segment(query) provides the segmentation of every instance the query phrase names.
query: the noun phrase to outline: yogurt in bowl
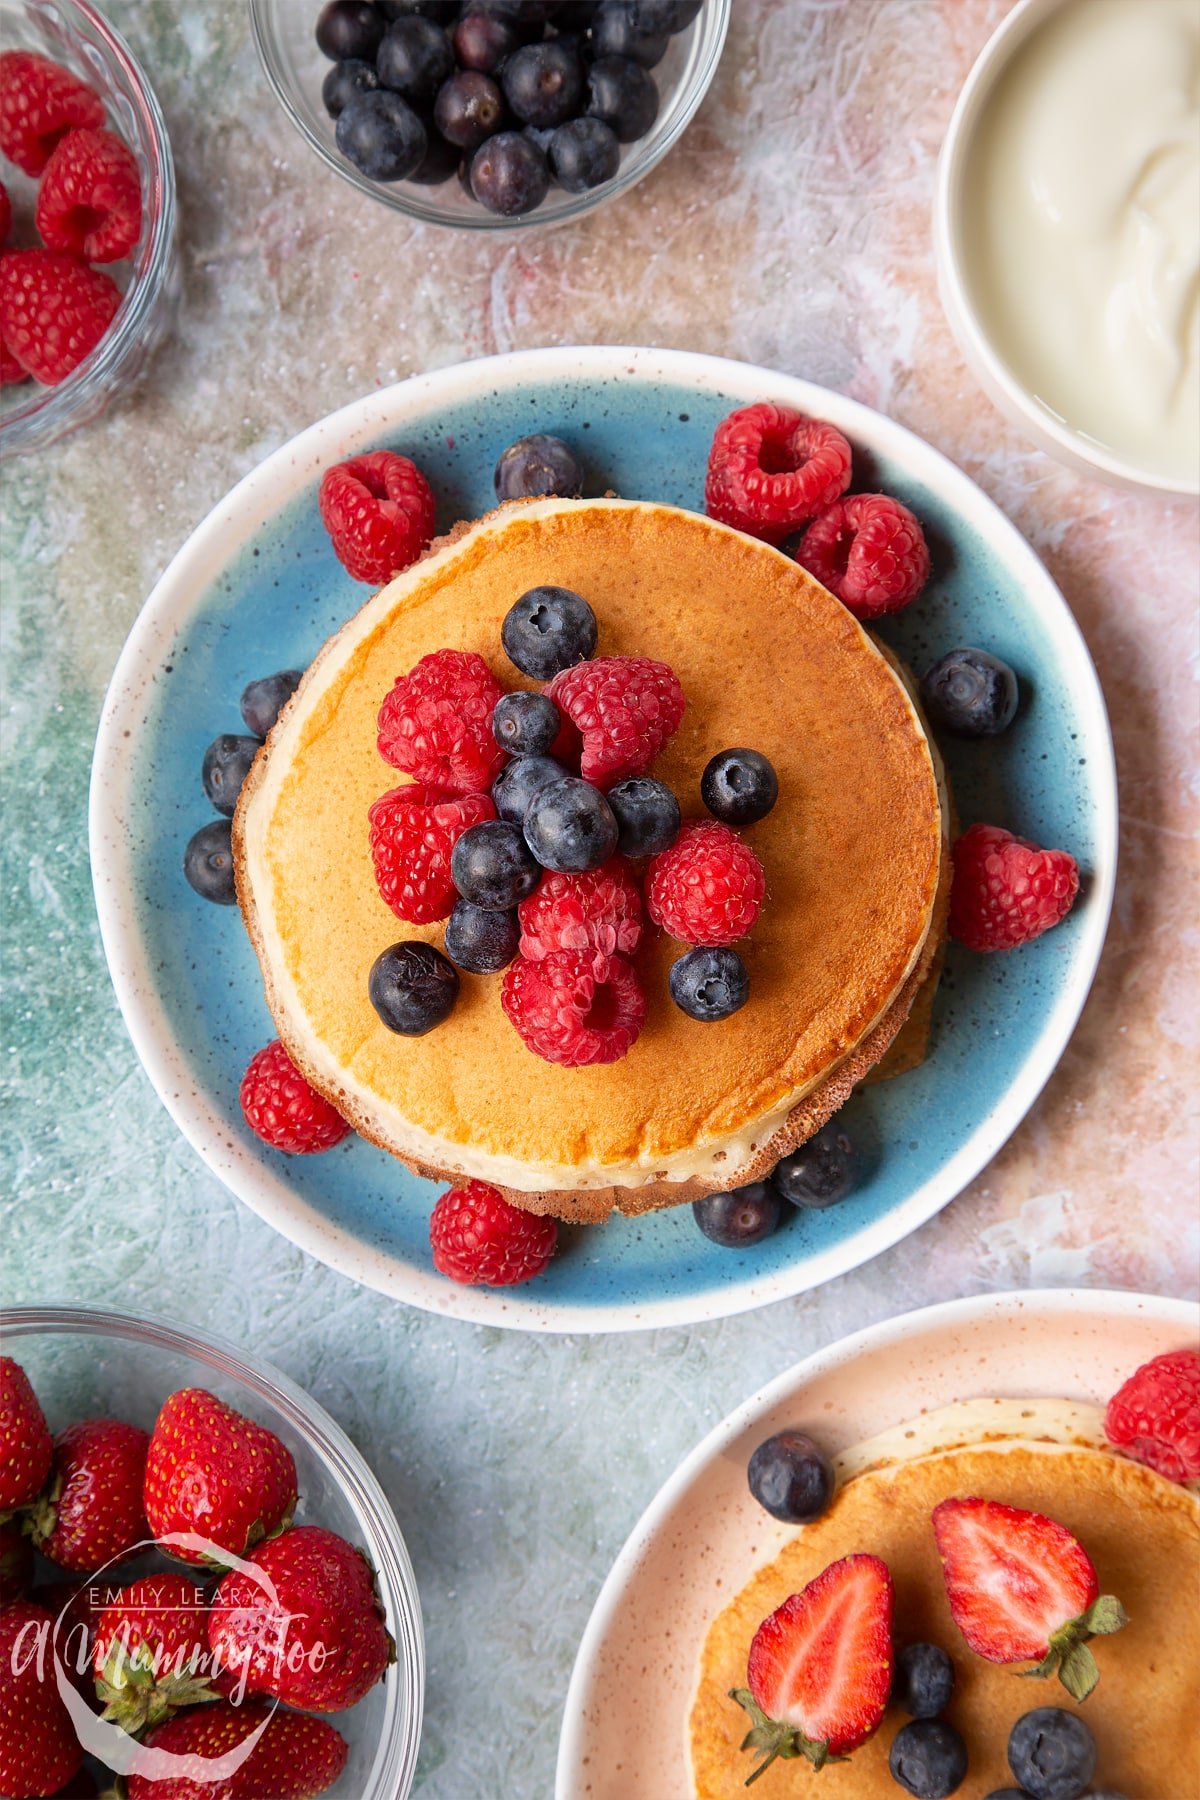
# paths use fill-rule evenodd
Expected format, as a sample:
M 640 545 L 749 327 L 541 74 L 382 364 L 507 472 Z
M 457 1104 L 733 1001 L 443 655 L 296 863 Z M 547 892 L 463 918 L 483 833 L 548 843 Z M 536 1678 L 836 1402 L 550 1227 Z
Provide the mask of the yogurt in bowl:
M 968 360 L 992 398 L 1057 457 L 1118 483 L 1174 493 L 1200 492 L 1200 108 L 1195 77 L 1200 61 L 1200 7 L 1187 0 L 1022 0 L 985 48 L 961 94 L 942 153 L 936 217 L 940 280 L 948 316 Z

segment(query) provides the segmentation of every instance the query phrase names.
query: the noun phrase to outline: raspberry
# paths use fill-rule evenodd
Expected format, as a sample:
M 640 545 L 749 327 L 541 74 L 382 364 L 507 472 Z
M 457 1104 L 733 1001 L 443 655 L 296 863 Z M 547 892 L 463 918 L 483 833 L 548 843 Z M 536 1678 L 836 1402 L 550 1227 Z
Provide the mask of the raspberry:
M 481 1181 L 472 1180 L 441 1195 L 435 1204 L 429 1226 L 435 1268 L 451 1279 L 469 1285 L 507 1286 L 519 1284 L 543 1273 L 554 1255 L 557 1238 L 557 1221 L 523 1211 L 506 1200 L 495 1187 Z
M 296 1067 L 281 1041 L 276 1039 L 258 1051 L 251 1060 L 242 1079 L 239 1098 L 246 1121 L 259 1138 L 275 1148 L 293 1154 L 310 1154 L 330 1149 L 347 1135 L 352 1128 L 322 1096 L 312 1089 Z
M 408 923 L 425 924 L 448 917 L 458 897 L 451 876 L 451 855 L 455 842 L 471 826 L 497 816 L 489 795 L 478 793 L 458 797 L 418 783 L 390 790 L 373 803 L 369 811 L 371 852 L 379 893 L 395 915 Z
M 850 483 L 852 450 L 844 436 L 832 425 L 807 417 L 790 408 L 761 403 L 735 411 L 719 424 L 710 449 L 705 489 L 705 508 L 710 517 L 776 545 L 803 523 L 836 501 Z
M 1191 1348 L 1159 1355 L 1136 1370 L 1109 1402 L 1104 1423 L 1109 1442 L 1170 1480 L 1179 1481 L 1200 1478 L 1200 1353 Z
M 549 1062 L 572 1068 L 614 1062 L 626 1055 L 639 1035 L 645 1017 L 645 998 L 633 966 L 618 954 L 606 959 L 561 949 L 534 961 L 519 955 L 504 974 L 501 995 L 503 1008 L 528 1048 Z
M 12 209 L 10 197 L 4 184 L 0 181 L 0 245 L 7 239 L 12 223 Z
M 73 127 L 99 127 L 105 122 L 102 102 L 92 89 L 60 66 L 33 52 L 10 51 L 0 55 L 0 150 L 28 175 L 40 175 L 57 141 Z
M 399 677 L 381 705 L 378 721 L 378 749 L 385 760 L 424 784 L 458 793 L 487 790 L 506 760 L 491 731 L 491 714 L 503 691 L 481 655 L 445 649 L 424 656 L 407 675 Z
M 548 872 L 535 893 L 517 908 L 521 926 L 520 955 L 535 962 L 558 950 L 591 955 L 598 970 L 612 955 L 632 956 L 637 948 L 642 928 L 642 906 L 640 890 L 623 858 L 613 857 L 593 870 L 582 873 Z
M 39 187 L 36 209 L 36 225 L 47 247 L 79 255 L 94 263 L 115 262 L 133 253 L 141 233 L 141 187 L 136 160 L 125 143 L 105 129 L 86 128 L 69 131 L 58 143 L 48 161 Z
M 381 586 L 418 558 L 435 530 L 434 499 L 425 476 L 410 459 L 386 450 L 357 456 L 324 471 L 319 492 L 320 513 L 338 558 L 355 579 Z
M 1033 939 L 1062 920 L 1073 905 L 1079 886 L 1077 863 L 1066 851 L 1044 850 L 996 825 L 974 824 L 954 843 L 949 925 L 950 934 L 971 949 L 982 952 L 1010 949 Z
M 930 573 L 930 558 L 921 525 L 908 508 L 885 494 L 858 494 L 836 502 L 812 521 L 796 550 L 796 560 L 861 619 L 871 619 L 901 610 L 921 592 Z
M 0 386 L 19 383 L 29 379 L 28 373 L 7 347 L 2 335 L 0 335 Z
M 610 656 L 582 662 L 557 674 L 546 691 L 582 736 L 581 774 L 583 779 L 603 788 L 647 770 L 680 725 L 686 702 L 677 676 L 666 664 L 642 657 Z
M 765 875 L 755 852 L 727 824 L 706 821 L 685 823 L 674 845 L 650 859 L 646 888 L 646 906 L 651 918 L 669 935 L 687 944 L 711 946 L 728 945 L 751 930 L 761 909 L 765 892 Z
M 64 380 L 92 351 L 104 337 L 122 301 L 121 291 L 107 274 L 91 268 L 67 254 L 43 249 L 12 251 L 0 256 L 0 334 L 10 355 L 41 383 L 53 386 Z

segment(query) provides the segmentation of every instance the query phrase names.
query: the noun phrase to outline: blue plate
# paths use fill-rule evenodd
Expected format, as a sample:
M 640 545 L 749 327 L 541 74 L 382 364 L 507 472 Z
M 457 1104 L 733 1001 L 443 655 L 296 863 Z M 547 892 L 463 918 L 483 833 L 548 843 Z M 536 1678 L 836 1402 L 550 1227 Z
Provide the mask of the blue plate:
M 525 352 L 445 369 L 369 396 L 303 432 L 236 487 L 186 543 L 145 605 L 118 663 L 102 716 L 91 785 L 91 852 L 100 921 L 115 988 L 134 1043 L 160 1096 L 190 1141 L 230 1188 L 294 1242 L 352 1277 L 418 1306 L 492 1324 L 544 1330 L 609 1331 L 715 1318 L 794 1294 L 857 1265 L 924 1222 L 975 1176 L 1017 1126 L 1056 1064 L 1083 1006 L 1104 938 L 1116 866 L 1116 798 L 1111 739 L 1097 676 L 1065 601 L 1021 536 L 961 471 L 899 426 L 836 394 L 746 365 L 677 352 L 592 348 Z M 320 471 L 351 452 L 385 446 L 411 453 L 432 480 L 442 528 L 489 508 L 495 457 L 511 439 L 534 429 L 562 434 L 583 454 L 588 488 L 701 508 L 707 450 L 716 424 L 731 408 L 767 397 L 835 422 L 855 447 L 855 488 L 882 488 L 902 498 L 926 524 L 935 573 L 925 596 L 881 633 L 918 671 L 956 643 L 984 644 L 1019 670 L 1024 695 L 1019 719 L 1000 740 L 944 745 L 958 812 L 1072 851 L 1084 874 L 1081 898 L 1062 926 L 1015 953 L 979 958 L 952 945 L 937 1002 L 931 1055 L 917 1072 L 854 1095 L 844 1117 L 865 1153 L 866 1177 L 851 1199 L 825 1213 L 800 1213 L 771 1239 L 745 1253 L 723 1251 L 697 1233 L 688 1207 L 568 1232 L 547 1275 L 522 1289 L 460 1288 L 432 1271 L 426 1225 L 436 1189 L 357 1137 L 319 1158 L 289 1158 L 264 1147 L 243 1125 L 237 1087 L 250 1055 L 273 1034 L 255 958 L 234 910 L 201 903 L 180 874 L 184 843 L 209 815 L 198 781 L 203 750 L 217 732 L 242 730 L 237 699 L 249 678 L 306 661 L 366 596 L 337 563 L 317 513 Z

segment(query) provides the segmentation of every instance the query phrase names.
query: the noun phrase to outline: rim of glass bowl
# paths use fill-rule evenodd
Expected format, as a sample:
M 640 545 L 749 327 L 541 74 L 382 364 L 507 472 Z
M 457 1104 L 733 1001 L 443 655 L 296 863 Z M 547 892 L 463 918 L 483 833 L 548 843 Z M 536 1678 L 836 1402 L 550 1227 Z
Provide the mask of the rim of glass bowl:
M 372 180 L 320 139 L 294 101 L 287 66 L 281 53 L 279 23 L 283 12 L 296 0 L 249 0 L 252 32 L 267 79 L 293 125 L 329 168 L 363 193 L 400 212 L 423 222 L 470 231 L 514 231 L 564 223 L 624 194 L 655 167 L 679 139 L 692 120 L 713 79 L 724 47 L 732 12 L 732 0 L 706 0 L 693 28 L 696 34 L 690 49 L 695 65 L 672 94 L 671 103 L 679 109 L 660 137 L 628 148 L 620 170 L 610 182 L 578 196 L 551 191 L 551 198 L 530 214 L 508 218 L 484 210 L 455 212 L 403 189 Z
M 136 270 L 109 331 L 98 346 L 63 383 L 51 388 L 34 388 L 28 400 L 0 414 L 0 457 L 43 448 L 99 412 L 106 393 L 114 391 L 123 366 L 150 334 L 151 317 L 167 281 L 173 253 L 177 211 L 174 165 L 164 115 L 143 69 L 118 31 L 86 0 L 25 0 L 24 14 L 44 21 L 49 35 L 63 39 L 84 64 L 114 63 L 127 91 L 124 97 L 138 115 L 150 160 L 143 214 L 150 222 L 149 237 L 136 253 Z
M 329 1466 L 366 1532 L 377 1573 L 391 1602 L 389 1624 L 396 1639 L 396 1661 L 386 1693 L 383 1726 L 369 1789 L 362 1800 L 398 1800 L 411 1789 L 421 1734 L 425 1678 L 423 1630 L 415 1575 L 399 1526 L 379 1482 L 343 1430 L 317 1402 L 272 1363 L 250 1357 L 229 1340 L 197 1327 L 176 1325 L 161 1316 L 55 1303 L 0 1307 L 0 1346 L 15 1338 L 61 1332 L 86 1337 L 112 1337 L 189 1356 L 250 1389 L 282 1414 L 290 1426 Z

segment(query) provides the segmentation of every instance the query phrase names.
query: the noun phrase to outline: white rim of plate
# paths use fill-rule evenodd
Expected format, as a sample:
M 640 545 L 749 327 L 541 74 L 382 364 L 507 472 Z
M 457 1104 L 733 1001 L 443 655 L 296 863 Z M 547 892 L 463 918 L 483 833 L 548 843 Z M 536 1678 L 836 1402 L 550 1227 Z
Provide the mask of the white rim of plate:
M 1086 1289 L 1032 1289 L 963 1297 L 898 1315 L 833 1342 L 793 1365 L 740 1403 L 689 1452 L 659 1489 L 630 1532 L 604 1580 L 581 1638 L 565 1699 L 556 1770 L 555 1800 L 578 1800 L 570 1782 L 581 1761 L 586 1696 L 595 1663 L 627 1587 L 665 1520 L 692 1486 L 758 1418 L 766 1416 L 803 1386 L 853 1364 L 861 1356 L 897 1347 L 907 1339 L 940 1329 L 1004 1324 L 1021 1316 L 1099 1313 L 1110 1318 L 1132 1318 L 1140 1312 L 1162 1326 L 1178 1326 L 1181 1335 L 1200 1336 L 1200 1307 L 1189 1301 L 1126 1290 Z M 990 1377 L 980 1384 L 991 1391 L 995 1381 Z M 896 1417 L 894 1424 L 901 1425 L 912 1413 Z M 664 1738 L 669 1736 L 670 1725 L 664 1721 Z
M 1117 860 L 1116 772 L 1111 733 L 1098 676 L 1079 626 L 1046 568 L 998 506 L 947 457 L 900 424 L 846 396 L 754 365 L 693 352 L 620 346 L 570 347 L 511 352 L 418 375 L 352 402 L 296 434 L 238 482 L 195 528 L 153 588 L 129 632 L 106 693 L 97 732 L 89 797 L 89 846 L 100 931 L 117 999 L 138 1058 L 164 1106 L 192 1147 L 230 1190 L 285 1238 L 349 1278 L 431 1313 L 494 1326 L 556 1333 L 642 1330 L 723 1318 L 807 1291 L 887 1250 L 935 1215 L 985 1167 L 1025 1117 L 1058 1063 L 1090 991 L 1111 912 Z M 1072 668 L 1093 777 L 1101 792 L 1089 904 L 1069 976 L 1032 1051 L 1003 1099 L 939 1170 L 888 1213 L 827 1249 L 766 1276 L 719 1287 L 707 1295 L 593 1306 L 542 1302 L 519 1289 L 462 1287 L 386 1256 L 323 1216 L 262 1161 L 254 1144 L 229 1139 L 227 1125 L 195 1085 L 157 990 L 142 940 L 123 828 L 136 763 L 131 753 L 149 688 L 164 654 L 214 577 L 316 471 L 437 407 L 466 401 L 481 384 L 500 389 L 544 384 L 556 377 L 629 378 L 721 393 L 742 404 L 768 397 L 829 419 L 852 439 L 877 447 L 954 505 L 1029 588 L 1042 593 L 1044 629 L 1062 664 Z

